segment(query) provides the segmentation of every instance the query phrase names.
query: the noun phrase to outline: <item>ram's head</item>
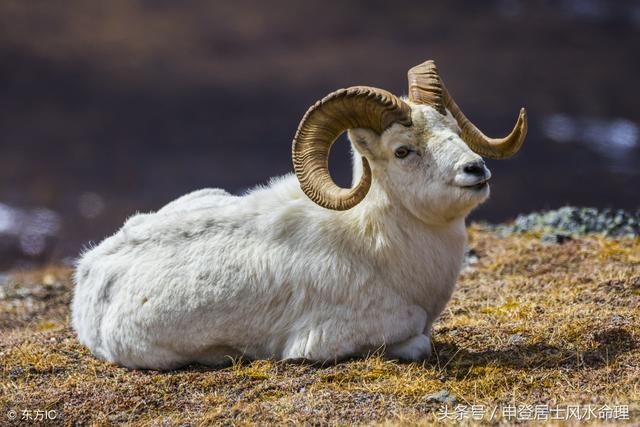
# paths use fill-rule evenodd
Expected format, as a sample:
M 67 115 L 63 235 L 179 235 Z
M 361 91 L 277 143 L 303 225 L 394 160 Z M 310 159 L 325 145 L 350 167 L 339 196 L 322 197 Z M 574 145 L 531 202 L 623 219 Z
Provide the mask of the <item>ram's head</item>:
M 318 205 L 335 210 L 350 209 L 362 201 L 367 194 L 374 179 L 386 193 L 403 204 L 418 217 L 430 222 L 450 219 L 467 214 L 472 208 L 487 198 L 489 191 L 487 182 L 490 175 L 480 156 L 496 159 L 508 158 L 516 153 L 522 145 L 527 132 L 526 110 L 521 109 L 516 125 L 508 136 L 498 139 L 488 138 L 467 119 L 448 92 L 433 61 L 428 61 L 409 70 L 409 95 L 406 101 L 382 89 L 360 86 L 339 90 L 330 94 L 311 107 L 302 119 L 293 142 L 293 161 L 296 174 L 306 195 Z M 351 189 L 340 188 L 331 178 L 328 167 L 329 150 L 340 134 L 348 130 L 352 144 L 362 158 L 362 167 L 357 184 Z

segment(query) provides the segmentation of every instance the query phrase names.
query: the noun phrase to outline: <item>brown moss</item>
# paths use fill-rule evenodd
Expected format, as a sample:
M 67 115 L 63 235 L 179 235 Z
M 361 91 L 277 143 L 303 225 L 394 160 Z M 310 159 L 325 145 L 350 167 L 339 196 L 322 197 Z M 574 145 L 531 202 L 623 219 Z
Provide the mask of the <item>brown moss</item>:
M 61 353 L 51 350 L 47 344 L 24 342 L 2 354 L 2 370 L 7 375 L 17 376 L 16 372 L 22 373 L 35 373 L 44 374 L 60 371 L 69 366 L 70 359 Z
M 9 410 L 56 408 L 64 414 L 64 424 L 130 424 L 139 426 L 193 424 L 350 424 L 383 422 L 389 424 L 431 424 L 442 405 L 427 398 L 440 390 L 449 390 L 460 404 L 493 406 L 501 404 L 629 404 L 631 423 L 640 420 L 640 388 L 640 239 L 606 239 L 600 236 L 580 237 L 561 245 L 544 245 L 536 234 L 501 238 L 474 225 L 470 229 L 470 244 L 479 255 L 479 262 L 462 274 L 452 300 L 434 327 L 434 357 L 422 363 L 401 363 L 385 360 L 378 355 L 327 366 L 269 361 L 235 361 L 227 368 L 218 370 L 195 366 L 172 372 L 131 371 L 97 360 L 76 341 L 68 324 L 68 306 L 72 288 L 69 270 L 54 267 L 12 275 L 0 304 L 0 418 Z M 493 421 L 509 423 L 498 414 Z

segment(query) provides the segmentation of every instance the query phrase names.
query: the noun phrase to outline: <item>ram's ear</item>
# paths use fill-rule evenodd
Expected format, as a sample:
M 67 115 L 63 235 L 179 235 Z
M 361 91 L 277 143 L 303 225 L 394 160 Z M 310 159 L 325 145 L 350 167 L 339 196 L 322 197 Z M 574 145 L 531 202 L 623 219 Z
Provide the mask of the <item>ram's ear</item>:
M 370 159 L 374 159 L 378 157 L 377 155 L 380 144 L 380 135 L 371 129 L 359 128 L 348 130 L 348 137 L 349 139 L 360 154 L 369 158 Z

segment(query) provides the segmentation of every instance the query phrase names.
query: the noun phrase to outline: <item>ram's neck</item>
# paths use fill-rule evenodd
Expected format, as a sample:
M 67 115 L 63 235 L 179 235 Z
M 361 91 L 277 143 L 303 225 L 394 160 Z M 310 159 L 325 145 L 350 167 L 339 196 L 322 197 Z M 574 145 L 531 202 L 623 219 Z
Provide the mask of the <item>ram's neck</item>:
M 374 178 L 370 189 L 364 200 L 350 210 L 337 213 L 344 227 L 349 227 L 353 235 L 357 235 L 373 249 L 380 250 L 387 248 L 392 251 L 398 249 L 398 246 L 405 246 L 410 240 L 421 239 L 425 236 L 438 236 L 442 238 L 459 241 L 466 238 L 464 217 L 450 222 L 441 224 L 427 224 L 416 217 L 397 200 L 393 199 L 387 192 L 383 185 Z
M 408 251 L 425 253 L 442 249 L 444 257 L 452 262 L 452 269 L 456 269 L 455 265 L 461 260 L 466 242 L 465 218 L 459 218 L 447 223 L 437 224 L 427 224 L 415 216 L 389 194 L 384 183 L 374 177 L 370 190 L 362 202 L 341 215 L 344 226 L 351 228 L 351 235 L 357 235 L 369 253 L 375 253 L 395 260 L 401 251 Z M 360 155 L 353 149 L 353 185 L 359 182 L 363 170 Z
M 291 174 L 271 182 L 270 187 L 261 187 L 250 193 L 237 207 L 244 212 L 260 211 L 265 213 L 255 217 L 262 236 L 293 245 L 310 259 L 329 259 L 342 264 L 343 270 L 355 275 L 360 269 L 353 266 L 376 266 L 376 280 L 386 286 L 396 286 L 400 294 L 413 301 L 422 301 L 425 307 L 433 301 L 443 301 L 447 298 L 431 298 L 430 291 L 436 286 L 439 292 L 448 297 L 461 265 L 466 237 L 463 218 L 444 225 L 430 225 L 420 221 L 398 202 L 391 199 L 380 179 L 373 178 L 369 192 L 359 204 L 346 211 L 338 211 L 322 208 L 310 200 L 302 191 L 295 175 Z
M 390 202 L 380 185 L 372 184 L 370 192 L 360 204 L 347 212 L 351 217 L 344 221 L 345 226 L 353 227 L 352 232 L 343 234 L 353 237 L 353 243 L 361 256 L 369 258 L 371 262 L 379 267 L 379 271 L 386 285 L 395 288 L 397 292 L 409 301 L 413 301 L 421 305 L 429 313 L 437 315 L 449 298 L 461 269 L 467 237 L 464 217 L 445 224 L 432 225 L 423 223 L 402 207 Z

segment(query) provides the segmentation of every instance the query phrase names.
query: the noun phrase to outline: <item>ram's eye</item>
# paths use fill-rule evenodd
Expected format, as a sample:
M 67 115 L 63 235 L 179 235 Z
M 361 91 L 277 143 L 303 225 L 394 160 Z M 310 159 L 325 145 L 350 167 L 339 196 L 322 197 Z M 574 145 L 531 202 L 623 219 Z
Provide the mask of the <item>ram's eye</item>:
M 396 149 L 394 154 L 396 158 L 397 158 L 401 159 L 406 157 L 410 154 L 411 150 L 408 148 L 403 146 Z

